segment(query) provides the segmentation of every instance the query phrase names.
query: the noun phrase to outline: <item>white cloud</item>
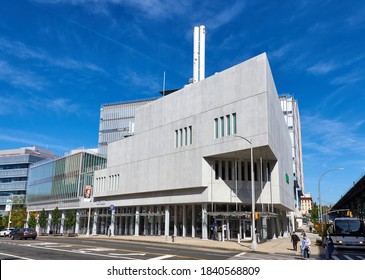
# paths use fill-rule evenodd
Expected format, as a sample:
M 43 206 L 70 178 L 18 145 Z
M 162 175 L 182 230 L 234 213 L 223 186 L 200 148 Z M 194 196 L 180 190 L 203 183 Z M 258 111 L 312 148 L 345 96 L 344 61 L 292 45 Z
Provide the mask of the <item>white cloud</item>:
M 327 62 L 320 62 L 308 68 L 307 67 L 307 71 L 313 74 L 320 75 L 326 74 L 338 68 L 338 65 L 335 63 L 331 61 Z
M 365 78 L 364 75 L 363 70 L 353 70 L 352 72 L 344 74 L 344 75 L 336 77 L 337 78 L 332 79 L 331 84 L 336 85 L 341 85 L 352 84 L 362 80 Z

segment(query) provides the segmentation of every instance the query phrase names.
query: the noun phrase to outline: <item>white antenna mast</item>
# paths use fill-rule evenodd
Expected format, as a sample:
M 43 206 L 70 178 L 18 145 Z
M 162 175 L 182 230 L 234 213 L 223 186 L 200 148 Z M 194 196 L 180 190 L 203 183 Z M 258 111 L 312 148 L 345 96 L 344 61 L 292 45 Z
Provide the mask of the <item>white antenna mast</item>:
M 166 76 L 166 72 L 164 69 L 163 82 L 163 97 L 165 94 L 165 84 Z
M 194 28 L 194 35 L 193 54 L 193 83 L 195 83 L 205 78 L 205 27 L 206 26 L 202 25 L 200 27 L 196 26 Z

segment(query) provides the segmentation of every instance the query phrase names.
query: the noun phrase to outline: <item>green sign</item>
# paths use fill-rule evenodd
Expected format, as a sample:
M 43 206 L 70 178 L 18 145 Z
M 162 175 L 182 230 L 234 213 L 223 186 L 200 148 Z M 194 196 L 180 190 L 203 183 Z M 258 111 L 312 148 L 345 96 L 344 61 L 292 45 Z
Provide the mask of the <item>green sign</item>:
M 289 177 L 287 173 L 285 175 L 286 177 L 286 181 L 288 185 L 289 183 Z

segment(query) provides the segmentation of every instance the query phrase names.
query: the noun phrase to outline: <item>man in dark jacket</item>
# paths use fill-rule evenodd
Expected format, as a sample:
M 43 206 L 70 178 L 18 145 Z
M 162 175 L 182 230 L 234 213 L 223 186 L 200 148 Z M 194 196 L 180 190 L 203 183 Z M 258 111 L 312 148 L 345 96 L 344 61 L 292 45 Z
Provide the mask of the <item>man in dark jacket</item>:
M 299 236 L 294 232 L 293 232 L 291 236 L 291 241 L 293 245 L 293 250 L 296 251 L 297 251 L 297 245 L 300 240 Z

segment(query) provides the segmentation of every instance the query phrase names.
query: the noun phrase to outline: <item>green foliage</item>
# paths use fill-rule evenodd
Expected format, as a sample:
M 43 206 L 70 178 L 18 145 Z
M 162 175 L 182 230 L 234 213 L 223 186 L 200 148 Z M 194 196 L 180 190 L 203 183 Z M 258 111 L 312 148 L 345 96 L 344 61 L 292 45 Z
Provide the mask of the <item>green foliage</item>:
M 36 227 L 37 222 L 36 217 L 36 213 L 32 212 L 32 214 L 31 212 L 28 220 L 28 226 L 31 228 L 35 229 Z
M 65 225 L 66 229 L 68 230 L 72 229 L 75 226 L 76 222 L 76 216 L 75 211 L 71 210 L 67 210 L 66 214 Z
M 318 220 L 319 217 L 318 216 L 318 211 L 319 209 L 317 205 L 316 204 L 315 202 L 313 208 L 313 210 L 312 208 L 310 219 L 312 223 L 314 223 L 318 222 L 319 218 Z
M 44 209 L 43 208 L 40 214 L 38 219 L 38 223 L 42 231 L 43 229 L 44 231 L 44 227 L 45 228 L 47 224 L 47 220 L 46 213 Z
M 6 228 L 7 228 L 8 224 L 9 216 L 5 215 L 7 216 L 4 216 L 0 217 L 0 227 L 1 229 Z
M 61 215 L 59 210 L 58 207 L 56 207 L 53 212 L 52 219 L 53 228 L 55 233 L 57 233 L 57 231 L 59 223 L 60 215 Z

